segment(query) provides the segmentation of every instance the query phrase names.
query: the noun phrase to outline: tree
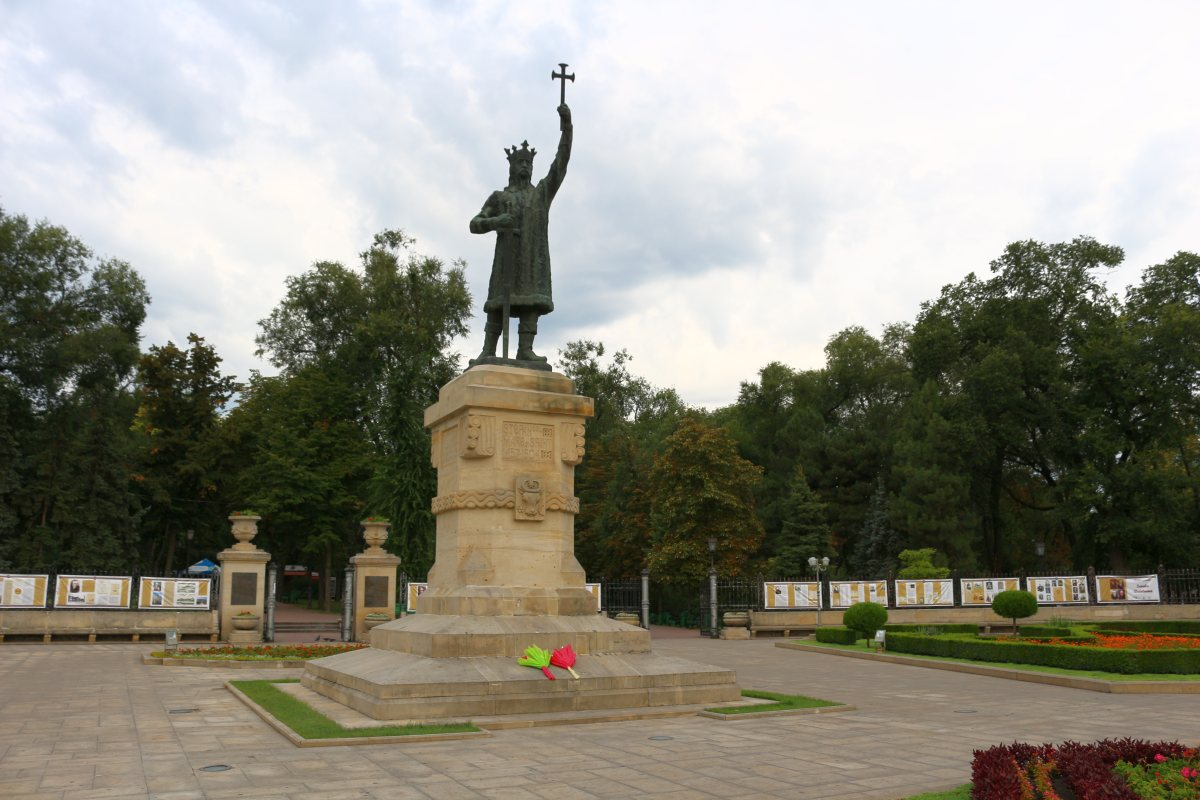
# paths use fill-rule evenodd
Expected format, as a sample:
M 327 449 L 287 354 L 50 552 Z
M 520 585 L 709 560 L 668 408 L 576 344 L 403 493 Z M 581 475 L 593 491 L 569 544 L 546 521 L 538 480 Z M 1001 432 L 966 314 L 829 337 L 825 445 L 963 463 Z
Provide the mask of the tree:
M 1014 635 L 1019 636 L 1018 619 L 1033 616 L 1037 611 L 1037 601 L 1035 596 L 1032 592 L 1017 590 L 1008 590 L 997 593 L 994 597 L 991 606 L 992 610 L 1001 617 L 1012 619 L 1014 627 Z
M 219 374 L 221 360 L 214 348 L 194 333 L 188 335 L 188 350 L 182 350 L 170 341 L 164 346 L 152 346 L 139 362 L 137 395 L 140 402 L 134 427 L 141 435 L 141 469 L 134 477 L 143 494 L 146 508 L 143 526 L 149 540 L 142 543 L 149 564 L 154 571 L 169 571 L 181 566 L 176 554 L 180 533 L 200 531 L 200 540 L 216 544 L 226 528 L 224 520 L 230 504 L 222 502 L 220 486 L 224 481 L 215 439 L 221 412 L 238 388 L 233 376 Z
M 575 523 L 576 555 L 588 574 L 594 577 L 632 577 L 644 567 L 652 539 L 650 474 L 656 454 L 684 414 L 685 407 L 673 390 L 656 389 L 648 381 L 631 373 L 627 365 L 633 358 L 623 349 L 606 359 L 606 347 L 598 342 L 580 341 L 569 343 L 560 353 L 560 369 L 575 382 L 576 391 L 595 400 L 596 416 L 588 423 L 587 456 L 575 473 L 576 494 L 580 499 L 580 510 Z
M 306 370 L 318 370 L 334 383 L 351 387 L 356 395 L 341 405 L 363 431 L 376 454 L 372 473 L 360 491 L 370 511 L 390 517 L 395 534 L 386 545 L 402 557 L 411 574 L 423 574 L 433 562 L 434 522 L 428 501 L 436 492 L 436 475 L 428 459 L 430 439 L 423 426 L 423 410 L 437 399 L 438 389 L 458 373 L 458 356 L 449 349 L 454 339 L 465 334 L 470 302 L 461 262 L 448 267 L 438 259 L 413 253 L 413 240 L 400 231 L 389 230 L 376 234 L 370 248 L 361 254 L 361 274 L 334 262 L 319 262 L 305 274 L 288 279 L 286 297 L 261 325 L 258 347 L 288 377 Z
M 881 604 L 873 602 L 859 602 L 852 605 L 844 612 L 843 623 L 846 627 L 863 635 L 859 638 L 873 638 L 876 631 L 882 628 L 887 621 L 888 615 L 886 607 Z
M 855 563 L 858 569 L 867 575 L 880 576 L 894 570 L 896 563 L 896 555 L 901 551 L 901 537 L 890 526 L 888 515 L 887 490 L 881 475 L 877 480 L 876 490 L 872 496 L 867 517 L 857 539 L 857 549 Z
M 86 246 L 67 231 L 44 221 L 31 225 L 24 216 L 7 214 L 0 208 L 0 466 L 0 557 L 17 569 L 43 569 L 60 565 L 80 569 L 126 569 L 137 562 L 137 499 L 129 486 L 134 455 L 130 432 L 135 406 L 128 386 L 138 355 L 139 331 L 149 299 L 143 281 L 129 265 L 115 260 L 97 260 Z
M 950 568 L 942 566 L 936 566 L 933 562 L 936 552 L 935 548 L 906 549 L 899 553 L 898 557 L 901 567 L 897 572 L 897 578 L 905 580 L 934 579 L 943 579 L 949 577 L 951 572 Z
M 753 490 L 761 478 L 761 469 L 738 456 L 736 443 L 725 429 L 710 425 L 694 414 L 682 420 L 654 462 L 649 481 L 652 493 L 651 518 L 654 539 L 647 559 L 649 568 L 664 582 L 685 584 L 701 581 L 706 574 L 708 561 L 706 543 L 710 536 L 717 540 L 716 557 L 721 574 L 740 574 L 749 568 L 749 560 L 761 545 L 762 527 L 755 513 Z
M 822 557 L 829 553 L 831 534 L 824 505 L 812 490 L 801 467 L 797 467 L 793 475 L 792 487 L 784 507 L 782 530 L 769 550 L 774 554 L 773 573 L 780 576 L 801 576 L 806 572 L 808 557 Z

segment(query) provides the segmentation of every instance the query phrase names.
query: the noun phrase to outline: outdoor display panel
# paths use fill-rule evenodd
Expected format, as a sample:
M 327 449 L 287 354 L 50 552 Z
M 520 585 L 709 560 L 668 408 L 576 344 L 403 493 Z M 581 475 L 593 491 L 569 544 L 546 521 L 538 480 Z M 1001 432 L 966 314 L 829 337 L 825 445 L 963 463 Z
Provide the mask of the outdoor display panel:
M 855 603 L 864 602 L 874 602 L 885 606 L 889 605 L 886 587 L 886 581 L 872 581 L 830 582 L 830 608 L 848 608 Z
M 775 582 L 764 583 L 764 608 L 768 610 L 775 609 L 815 609 L 822 608 L 819 585 L 816 581 L 795 583 Z
M 919 579 L 915 580 L 895 580 L 896 607 L 916 607 L 953 606 L 954 602 L 953 591 L 953 581 L 949 579 Z
M 138 604 L 139 609 L 206 609 L 210 608 L 211 580 L 206 578 L 166 578 L 144 577 L 139 581 Z
M 1027 579 L 1029 589 L 1035 596 L 1039 605 L 1064 604 L 1087 604 L 1089 600 L 1088 582 L 1086 576 L 1055 576 L 1053 577 L 1032 577 Z
M 407 584 L 406 605 L 407 613 L 415 613 L 417 600 L 428 588 L 428 583 L 422 583 L 410 582 Z
M 28 575 L 0 574 L 0 608 L 45 608 L 47 600 L 48 575 Z
M 129 608 L 132 585 L 132 576 L 96 576 L 58 575 L 56 581 L 55 608 Z
M 961 579 L 962 606 L 989 606 L 997 593 L 1009 590 L 1019 590 L 1019 578 L 1014 577 L 1010 578 Z
M 585 588 L 592 594 L 596 601 L 596 612 L 599 613 L 602 611 L 602 602 L 601 583 L 586 583 Z
M 1099 575 L 1096 577 L 1097 587 L 1097 603 L 1161 603 L 1158 575 L 1129 576 Z

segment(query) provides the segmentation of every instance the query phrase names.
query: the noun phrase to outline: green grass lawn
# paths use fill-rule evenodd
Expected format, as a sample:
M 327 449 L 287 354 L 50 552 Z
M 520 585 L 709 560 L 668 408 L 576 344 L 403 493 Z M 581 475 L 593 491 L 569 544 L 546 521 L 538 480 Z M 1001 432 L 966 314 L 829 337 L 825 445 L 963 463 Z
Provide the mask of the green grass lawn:
M 839 706 L 844 704 L 796 695 L 789 695 L 753 690 L 744 690 L 740 693 L 744 697 L 774 701 L 773 702 L 746 706 L 709 708 L 705 710 L 713 713 L 730 714 L 747 714 L 795 709 Z
M 308 660 L 364 648 L 366 645 L 354 643 L 311 644 L 287 643 L 242 646 L 226 645 L 213 647 L 181 648 L 174 651 L 153 651 L 151 657 L 164 658 L 247 661 Z
M 995 662 L 904 653 L 888 653 L 893 655 L 916 659 L 978 665 L 1015 670 L 1112 681 L 1200 682 L 1200 675 L 1189 675 L 1154 673 L 1121 674 L 1094 670 L 1079 670 L 1006 662 Z M 846 645 L 816 642 L 811 640 L 794 640 L 809 646 L 847 651 L 864 652 L 878 652 L 878 648 L 867 645 L 865 640 L 861 640 L 864 644 Z
M 968 783 L 948 791 L 940 792 L 925 793 L 907 798 L 904 800 L 970 800 L 972 784 Z
M 449 733 L 476 732 L 480 729 L 469 723 L 459 723 L 440 725 L 397 725 L 366 728 L 344 728 L 302 701 L 280 690 L 276 685 L 280 683 L 298 683 L 297 679 L 285 680 L 257 680 L 231 681 L 232 685 L 304 739 L 326 739 L 418 735 Z

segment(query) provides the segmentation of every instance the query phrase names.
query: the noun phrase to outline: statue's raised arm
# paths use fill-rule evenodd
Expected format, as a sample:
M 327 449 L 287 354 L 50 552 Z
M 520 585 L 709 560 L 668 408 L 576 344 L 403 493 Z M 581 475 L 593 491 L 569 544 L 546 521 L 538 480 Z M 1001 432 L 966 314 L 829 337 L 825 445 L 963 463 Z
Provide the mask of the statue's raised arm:
M 573 134 L 573 129 L 570 108 L 564 103 L 557 108 L 560 118 L 560 138 L 555 158 L 547 174 L 542 183 L 550 199 L 554 197 L 565 176 L 571 153 Z

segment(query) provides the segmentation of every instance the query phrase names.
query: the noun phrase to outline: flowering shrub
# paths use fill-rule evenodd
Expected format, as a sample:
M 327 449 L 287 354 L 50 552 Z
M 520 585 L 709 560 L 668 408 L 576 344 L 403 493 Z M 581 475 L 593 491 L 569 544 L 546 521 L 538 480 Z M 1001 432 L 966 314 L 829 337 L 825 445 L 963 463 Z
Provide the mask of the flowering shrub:
M 180 648 L 169 655 L 180 658 L 218 659 L 229 660 L 306 660 L 319 658 L 360 649 L 367 645 L 355 643 L 351 644 L 284 644 L 241 646 L 228 645 L 209 648 Z
M 1177 757 L 1169 757 L 1159 751 L 1150 763 L 1118 761 L 1113 771 L 1120 775 L 1139 797 L 1155 800 L 1194 800 L 1200 796 L 1200 759 L 1195 749 L 1188 749 Z
M 1050 744 L 1034 745 L 1015 743 L 975 752 L 972 767 L 972 799 L 977 800 L 1062 800 L 1061 791 L 1068 791 L 1080 800 L 1195 800 L 1200 794 L 1200 770 L 1197 766 L 1195 750 L 1186 749 L 1178 743 L 1150 743 L 1126 738 L 1086 744 L 1065 742 L 1057 748 Z

